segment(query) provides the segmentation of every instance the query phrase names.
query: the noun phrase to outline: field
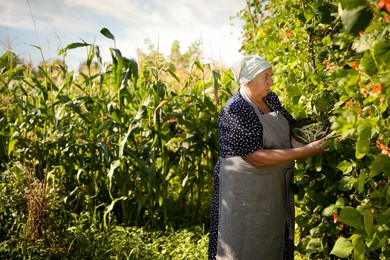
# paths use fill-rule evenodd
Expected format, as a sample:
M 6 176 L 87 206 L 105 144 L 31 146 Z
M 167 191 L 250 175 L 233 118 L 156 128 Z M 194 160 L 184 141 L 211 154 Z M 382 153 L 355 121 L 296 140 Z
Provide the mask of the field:
M 226 101 L 238 87 L 229 69 L 219 64 L 202 64 L 199 45 L 183 54 L 177 52 L 165 57 L 153 48 L 147 53 L 139 53 L 137 60 L 124 57 L 119 49 L 110 48 L 110 61 L 102 60 L 99 46 L 83 42 L 75 42 L 58 51 L 58 60 L 44 61 L 36 68 L 31 68 L 10 51 L 3 53 L 0 62 L 0 221 L 0 258 L 25 259 L 57 258 L 64 259 L 207 259 L 209 216 L 213 181 L 212 174 L 218 158 L 218 113 Z M 237 16 L 244 21 L 242 53 L 259 53 L 273 64 L 274 89 L 289 112 L 297 119 L 319 116 L 330 121 L 331 138 L 325 140 L 326 150 L 323 156 L 295 161 L 296 218 L 296 259 L 389 259 L 390 191 L 389 187 L 390 161 L 389 101 L 390 97 L 390 4 L 387 0 L 375 1 L 281 1 L 248 1 L 248 8 L 239 12 Z M 88 52 L 85 62 L 78 72 L 68 70 L 63 58 L 75 48 L 85 48 Z M 115 42 L 115 36 L 104 27 L 100 33 Z

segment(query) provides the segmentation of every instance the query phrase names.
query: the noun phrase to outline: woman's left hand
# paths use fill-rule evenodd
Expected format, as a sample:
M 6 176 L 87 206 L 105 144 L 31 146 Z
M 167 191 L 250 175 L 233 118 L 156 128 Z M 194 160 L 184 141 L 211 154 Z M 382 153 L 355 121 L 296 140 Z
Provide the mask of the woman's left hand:
M 319 155 L 323 153 L 324 151 L 322 144 L 325 139 L 326 138 L 323 138 L 316 141 L 310 143 L 306 145 L 306 148 L 310 150 L 311 155 Z

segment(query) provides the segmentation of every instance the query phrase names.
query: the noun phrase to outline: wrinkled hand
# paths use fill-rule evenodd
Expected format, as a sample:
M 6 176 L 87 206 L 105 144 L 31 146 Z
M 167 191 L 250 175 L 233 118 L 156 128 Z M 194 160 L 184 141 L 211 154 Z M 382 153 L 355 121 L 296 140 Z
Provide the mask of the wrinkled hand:
M 314 155 L 321 155 L 324 151 L 324 149 L 322 144 L 325 139 L 326 138 L 322 138 L 322 139 L 312 142 L 306 145 L 306 148 L 309 149 L 311 154 Z

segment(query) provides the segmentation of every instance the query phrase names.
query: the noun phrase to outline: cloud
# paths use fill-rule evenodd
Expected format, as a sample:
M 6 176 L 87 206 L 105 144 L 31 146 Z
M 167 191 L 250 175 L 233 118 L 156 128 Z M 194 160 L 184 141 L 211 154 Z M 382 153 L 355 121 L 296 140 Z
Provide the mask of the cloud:
M 104 49 L 114 46 L 113 42 L 103 36 L 99 32 L 101 28 L 106 27 L 115 35 L 117 47 L 128 55 L 133 56 L 137 48 L 143 48 L 145 38 L 149 38 L 152 42 L 159 46 L 161 51 L 169 52 L 171 45 L 175 40 L 179 40 L 184 51 L 194 40 L 202 40 L 202 46 L 206 55 L 223 57 L 230 60 L 227 56 L 238 55 L 240 25 L 231 26 L 230 17 L 236 15 L 245 5 L 245 1 L 229 0 L 173 0 L 169 1 L 149 0 L 114 0 L 110 1 L 96 0 L 58 0 L 54 1 L 38 0 L 0 1 L 0 30 L 1 36 L 0 40 L 4 40 L 6 34 L 13 39 L 22 42 L 21 47 L 29 45 L 38 45 L 45 49 L 50 49 L 51 57 L 59 49 L 70 43 L 82 40 L 100 45 Z M 23 48 L 23 52 L 30 52 Z
M 0 25 L 6 27 L 12 28 L 16 28 L 33 29 L 34 27 L 32 22 L 30 13 L 26 1 L 23 5 L 20 1 L 0 1 L 0 15 L 1 13 Z

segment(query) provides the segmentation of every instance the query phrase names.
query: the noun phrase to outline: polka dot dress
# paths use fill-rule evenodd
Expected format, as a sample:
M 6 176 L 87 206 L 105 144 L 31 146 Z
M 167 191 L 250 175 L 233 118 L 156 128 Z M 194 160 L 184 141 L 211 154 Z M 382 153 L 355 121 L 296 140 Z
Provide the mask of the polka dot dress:
M 238 90 L 226 103 L 219 116 L 219 139 L 220 157 L 225 158 L 247 155 L 263 147 L 263 129 L 259 119 L 255 111 L 251 105 L 244 100 Z M 214 187 L 212 203 L 211 216 L 210 232 L 208 254 L 208 259 L 212 260 L 216 259 L 218 228 L 218 213 L 219 191 L 219 177 L 220 161 L 215 165 L 214 174 Z M 293 117 L 283 108 L 276 94 L 270 91 L 265 98 L 269 105 L 273 111 L 279 111 L 290 123 L 294 121 Z M 288 252 L 285 247 L 285 256 L 288 256 Z

